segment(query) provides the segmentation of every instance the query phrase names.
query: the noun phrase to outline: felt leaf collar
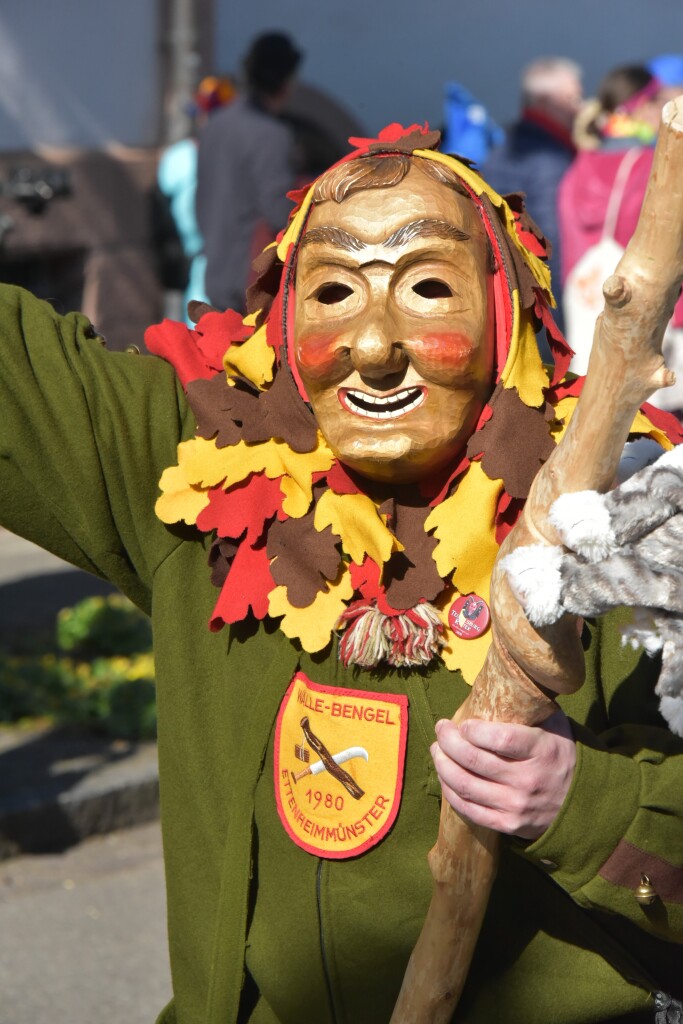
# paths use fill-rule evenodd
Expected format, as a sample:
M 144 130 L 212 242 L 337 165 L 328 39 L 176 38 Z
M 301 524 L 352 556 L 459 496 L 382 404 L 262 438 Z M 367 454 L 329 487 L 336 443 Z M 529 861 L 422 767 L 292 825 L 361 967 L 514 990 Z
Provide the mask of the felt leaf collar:
M 362 479 L 336 460 L 302 399 L 284 355 L 288 333 L 287 291 L 313 191 L 299 195 L 286 232 L 259 260 L 261 275 L 250 297 L 260 305 L 244 320 L 232 312 L 203 311 L 195 331 L 167 321 L 147 331 L 147 347 L 174 364 L 197 420 L 197 437 L 178 446 L 178 464 L 164 471 L 156 512 L 164 523 L 184 522 L 216 537 L 210 554 L 211 579 L 221 590 L 209 624 L 212 631 L 250 617 L 279 619 L 282 631 L 309 652 L 321 651 L 341 632 L 340 657 L 360 665 L 390 664 L 418 666 L 437 656 L 472 683 L 483 663 L 491 634 L 464 641 L 451 631 L 447 614 L 456 597 L 474 592 L 488 602 L 490 576 L 499 545 L 520 514 L 531 480 L 565 429 L 582 381 L 562 381 L 571 354 L 549 313 L 551 298 L 542 235 L 525 216 L 516 197 L 509 203 L 490 189 L 468 165 L 427 148 L 439 140 L 424 125 L 405 130 L 394 124 L 375 140 L 354 140 L 361 147 L 346 160 L 394 150 L 445 163 L 456 172 L 482 213 L 498 268 L 495 277 L 498 384 L 461 460 L 438 478 L 393 488 Z M 649 409 L 635 428 L 671 448 L 669 436 L 682 439 L 674 419 Z M 542 365 L 535 336 L 544 330 L 557 361 L 554 370 Z

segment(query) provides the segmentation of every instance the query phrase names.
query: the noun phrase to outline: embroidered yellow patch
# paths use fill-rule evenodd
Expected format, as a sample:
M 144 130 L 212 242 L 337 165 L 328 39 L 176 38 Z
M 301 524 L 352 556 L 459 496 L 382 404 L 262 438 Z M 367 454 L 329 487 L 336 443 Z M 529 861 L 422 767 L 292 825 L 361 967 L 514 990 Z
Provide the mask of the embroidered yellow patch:
M 278 714 L 275 747 L 275 792 L 279 816 L 287 833 L 298 846 L 317 856 L 329 859 L 341 859 L 355 856 L 379 843 L 394 823 L 399 807 L 402 788 L 408 721 L 408 701 L 406 696 L 355 691 L 315 684 L 299 671 L 287 691 Z

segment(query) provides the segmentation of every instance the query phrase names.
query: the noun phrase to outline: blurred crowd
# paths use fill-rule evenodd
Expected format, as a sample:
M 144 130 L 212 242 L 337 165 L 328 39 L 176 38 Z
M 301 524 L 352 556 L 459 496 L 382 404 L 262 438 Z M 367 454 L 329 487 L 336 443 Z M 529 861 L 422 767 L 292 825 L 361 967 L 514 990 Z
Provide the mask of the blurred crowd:
M 594 96 L 584 97 L 582 67 L 566 57 L 539 57 L 521 70 L 519 116 L 504 131 L 465 85 L 455 80 L 444 85 L 443 149 L 473 160 L 499 194 L 524 193 L 528 211 L 552 243 L 551 269 L 558 321 L 575 353 L 571 369 L 582 374 L 587 366 L 595 319 L 602 306 L 602 283 L 615 267 L 636 225 L 652 162 L 662 106 L 683 91 L 683 54 L 662 54 L 641 65 L 624 65 L 606 72 Z M 353 115 L 329 97 L 297 79 L 303 55 L 286 34 L 268 31 L 254 40 L 245 54 L 239 79 L 211 76 L 200 82 L 192 105 L 193 133 L 164 151 L 158 169 L 159 193 L 165 197 L 179 240 L 182 266 L 179 273 L 169 270 L 167 286 L 185 288 L 184 307 L 193 300 L 244 311 L 244 293 L 252 281 L 252 262 L 285 222 L 290 206 L 285 193 L 309 181 L 345 153 L 347 136 L 366 134 Z M 665 340 L 666 360 L 683 383 L 682 331 L 683 302 L 678 303 Z M 655 394 L 654 403 L 680 414 L 683 407 L 683 385 Z
M 595 322 L 603 304 L 602 285 L 614 270 L 636 226 L 649 177 L 663 105 L 683 91 L 683 55 L 663 54 L 641 65 L 623 65 L 606 72 L 594 97 L 583 98 L 581 67 L 565 58 L 541 58 L 531 63 L 521 74 L 522 107 L 518 121 L 508 129 L 501 144 L 492 148 L 484 162 L 484 175 L 499 192 L 526 192 L 528 210 L 553 244 L 551 267 L 554 293 L 558 302 L 558 319 L 575 354 L 570 369 L 583 374 L 587 368 Z M 678 302 L 664 341 L 664 357 L 682 383 L 656 393 L 651 401 L 681 416 L 683 409 L 683 301 Z

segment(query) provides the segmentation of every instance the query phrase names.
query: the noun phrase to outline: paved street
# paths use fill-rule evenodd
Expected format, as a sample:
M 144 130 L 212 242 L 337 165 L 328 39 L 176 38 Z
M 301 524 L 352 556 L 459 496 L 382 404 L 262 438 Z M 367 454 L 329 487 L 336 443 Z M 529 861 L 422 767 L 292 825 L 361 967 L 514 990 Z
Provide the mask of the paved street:
M 24 856 L 0 862 L 0 1024 L 151 1024 L 170 997 L 161 842 L 158 822 L 88 840 L 60 854 Z M 112 588 L 88 574 L 76 570 L 38 548 L 0 528 L 0 631 L 51 623 L 59 609 L 91 594 L 111 592 Z
M 62 607 L 68 607 L 87 595 L 113 593 L 113 587 L 88 573 L 78 571 L 47 552 L 5 530 L 0 527 L 0 630 L 51 622 Z
M 115 1024 L 152 1024 L 162 1006 L 170 999 L 161 844 L 157 823 L 92 839 L 61 855 L 23 856 L 0 864 L 0 1021 L 4 1024 L 95 1024 L 106 1021 Z

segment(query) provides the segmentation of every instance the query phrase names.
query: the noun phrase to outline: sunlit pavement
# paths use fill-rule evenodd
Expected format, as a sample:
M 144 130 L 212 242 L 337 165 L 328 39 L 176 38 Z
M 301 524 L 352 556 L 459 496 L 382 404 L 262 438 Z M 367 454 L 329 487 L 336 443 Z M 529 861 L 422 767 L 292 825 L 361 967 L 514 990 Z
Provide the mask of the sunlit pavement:
M 151 824 L 91 839 L 63 854 L 20 857 L 0 863 L 0 1019 L 3 1024 L 95 1024 L 101 1020 L 121 1024 L 153 1024 L 161 1007 L 169 1000 L 171 988 L 166 943 L 165 901 L 159 824 Z

